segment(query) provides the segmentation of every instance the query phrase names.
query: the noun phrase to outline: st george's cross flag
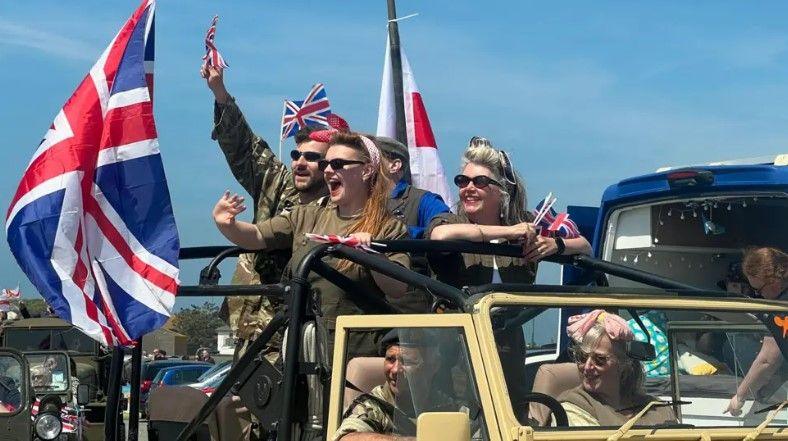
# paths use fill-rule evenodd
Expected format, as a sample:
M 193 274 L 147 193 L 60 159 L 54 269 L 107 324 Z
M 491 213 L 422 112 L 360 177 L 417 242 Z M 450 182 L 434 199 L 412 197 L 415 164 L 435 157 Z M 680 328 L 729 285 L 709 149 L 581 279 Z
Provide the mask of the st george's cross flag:
M 410 169 L 413 186 L 439 194 L 449 207 L 454 207 L 455 201 L 453 193 L 448 185 L 442 164 L 439 156 L 436 142 L 422 97 L 414 78 L 413 72 L 403 49 L 400 48 L 401 57 L 404 103 L 407 137 L 407 142 L 410 158 Z M 379 106 L 379 110 L 376 134 L 396 139 L 396 117 L 393 77 L 389 44 L 387 40 Z
M 162 326 L 170 317 L 178 286 L 178 263 L 179 241 L 159 148 L 151 98 L 154 45 L 154 0 L 145 0 L 118 33 L 60 111 L 33 155 L 7 211 L 6 228 L 8 243 L 20 267 L 59 317 L 72 323 L 89 336 L 108 346 L 125 345 Z
M 328 98 L 323 83 L 316 83 L 311 89 L 304 100 L 285 100 L 282 120 L 280 141 L 295 135 L 301 129 L 307 126 L 320 126 L 327 127 L 329 126 L 327 118 L 331 112 Z

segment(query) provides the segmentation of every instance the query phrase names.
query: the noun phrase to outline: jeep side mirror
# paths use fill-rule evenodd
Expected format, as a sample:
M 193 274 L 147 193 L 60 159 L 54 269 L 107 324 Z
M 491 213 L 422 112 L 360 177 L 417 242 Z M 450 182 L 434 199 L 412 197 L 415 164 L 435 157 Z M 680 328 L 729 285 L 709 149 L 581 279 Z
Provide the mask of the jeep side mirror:
M 81 406 L 87 405 L 90 400 L 90 389 L 88 384 L 81 384 L 77 386 L 77 404 Z
M 468 415 L 463 412 L 426 412 L 418 416 L 417 423 L 417 441 L 437 440 L 438 439 L 448 441 L 470 441 L 470 423 Z

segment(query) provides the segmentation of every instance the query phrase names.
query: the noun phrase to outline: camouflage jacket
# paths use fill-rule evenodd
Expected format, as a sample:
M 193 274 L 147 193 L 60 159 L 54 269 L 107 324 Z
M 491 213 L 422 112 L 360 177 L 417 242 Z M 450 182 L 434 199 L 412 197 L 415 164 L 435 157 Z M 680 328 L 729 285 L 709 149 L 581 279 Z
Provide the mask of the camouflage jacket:
M 395 399 L 391 390 L 386 383 L 376 387 L 368 394 L 364 394 L 358 397 L 350 406 L 345 414 L 345 416 L 336 432 L 331 439 L 337 441 L 347 434 L 356 432 L 365 433 L 392 434 L 396 431 L 393 416 L 389 409 L 385 409 L 375 398 L 383 401 L 395 407 Z
M 254 134 L 233 98 L 225 104 L 214 103 L 214 128 L 211 137 L 217 141 L 235 178 L 252 198 L 254 222 L 264 221 L 289 209 L 299 202 L 298 195 L 294 187 L 291 173 L 263 139 Z M 264 297 L 257 296 L 227 297 L 221 308 L 226 312 L 229 326 L 239 339 L 252 339 L 270 320 L 277 306 Z M 232 284 L 278 283 L 290 257 L 290 251 L 275 251 L 267 253 L 245 254 L 238 257 L 238 264 L 232 279 Z

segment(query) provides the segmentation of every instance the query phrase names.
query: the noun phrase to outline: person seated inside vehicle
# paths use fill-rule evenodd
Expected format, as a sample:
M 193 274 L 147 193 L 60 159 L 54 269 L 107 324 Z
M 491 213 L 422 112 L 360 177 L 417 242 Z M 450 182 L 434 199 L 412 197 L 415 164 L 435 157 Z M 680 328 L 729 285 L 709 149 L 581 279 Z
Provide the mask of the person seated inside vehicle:
M 558 398 L 567 413 L 569 426 L 620 426 L 644 409 L 650 402 L 658 400 L 644 392 L 644 372 L 641 363 L 627 354 L 627 342 L 634 341 L 634 336 L 624 319 L 617 315 L 597 309 L 589 313 L 570 317 L 567 332 L 576 344 L 572 350 L 581 376 L 581 385 L 562 393 Z M 676 418 L 670 406 L 652 406 L 640 419 L 638 424 L 647 425 L 654 425 L 677 422 Z
M 47 389 L 52 387 L 52 371 L 42 364 L 42 365 L 33 366 L 30 369 L 33 387 L 37 389 Z
M 415 439 L 416 419 L 421 412 L 448 411 L 460 411 L 469 412 L 469 408 L 444 388 L 435 384 L 443 384 L 436 374 L 441 370 L 441 357 L 437 342 L 441 338 L 423 330 L 413 330 L 393 329 L 386 334 L 381 341 L 381 352 L 384 356 L 383 368 L 386 382 L 375 387 L 371 392 L 360 395 L 353 401 L 344 413 L 342 422 L 332 438 L 333 441 L 347 441 Z

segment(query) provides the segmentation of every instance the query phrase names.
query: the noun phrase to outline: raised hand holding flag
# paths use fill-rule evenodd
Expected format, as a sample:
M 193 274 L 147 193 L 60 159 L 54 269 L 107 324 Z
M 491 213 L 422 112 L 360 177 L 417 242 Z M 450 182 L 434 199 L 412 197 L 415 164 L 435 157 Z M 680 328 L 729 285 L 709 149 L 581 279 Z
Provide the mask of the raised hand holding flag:
M 203 67 L 207 67 L 210 66 L 219 69 L 223 69 L 229 67 L 216 47 L 215 42 L 216 27 L 219 16 L 215 15 L 207 32 L 205 39 L 205 47 L 206 53 L 202 59 L 204 60 Z
M 537 204 L 534 214 L 535 218 L 533 222 L 535 226 L 540 227 L 540 235 L 545 237 L 553 235 L 559 236 L 565 239 L 571 239 L 580 237 L 580 231 L 576 224 L 569 217 L 568 213 L 558 213 L 552 208 L 557 199 L 550 192 L 548 196 Z

